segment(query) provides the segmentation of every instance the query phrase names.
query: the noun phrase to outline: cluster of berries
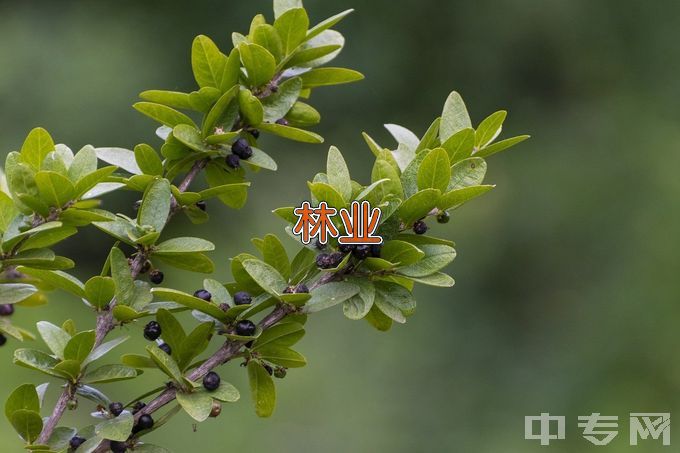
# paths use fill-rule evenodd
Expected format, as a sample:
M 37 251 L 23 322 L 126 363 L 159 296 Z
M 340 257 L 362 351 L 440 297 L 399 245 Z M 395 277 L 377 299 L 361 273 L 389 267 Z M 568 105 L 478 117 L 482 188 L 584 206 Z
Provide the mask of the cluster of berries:
M 226 164 L 230 167 L 235 169 L 240 167 L 240 159 L 247 160 L 252 156 L 253 152 L 252 148 L 248 142 L 245 138 L 240 138 L 234 142 L 231 147 L 232 154 L 227 155 L 225 159 Z
M 0 304 L 0 316 L 11 316 L 14 312 L 14 306 L 11 304 Z M 0 334 L 0 346 L 1 346 L 5 345 L 7 341 L 7 337 L 1 333 Z
M 322 253 L 316 256 L 316 263 L 319 268 L 324 269 L 331 269 L 336 267 L 340 264 L 347 254 L 351 254 L 356 258 L 361 260 L 370 257 L 380 257 L 382 246 L 381 244 L 374 244 L 370 245 L 362 244 L 358 245 L 348 244 L 340 244 L 338 248 L 339 252 L 329 253 Z
M 143 414 L 132 428 L 132 436 L 142 431 L 150 429 L 154 426 L 154 421 L 151 415 L 147 414 Z M 125 441 L 110 441 L 110 450 L 114 453 L 122 453 L 127 451 L 128 447 L 128 443 Z M 122 403 L 118 402 L 111 402 L 108 408 L 109 414 L 113 417 L 117 417 L 123 413 L 124 407 Z M 72 451 L 76 451 L 86 440 L 85 438 L 78 436 L 73 436 L 69 442 L 69 446 Z M 141 402 L 136 402 L 133 408 L 133 414 L 144 408 L 145 404 Z

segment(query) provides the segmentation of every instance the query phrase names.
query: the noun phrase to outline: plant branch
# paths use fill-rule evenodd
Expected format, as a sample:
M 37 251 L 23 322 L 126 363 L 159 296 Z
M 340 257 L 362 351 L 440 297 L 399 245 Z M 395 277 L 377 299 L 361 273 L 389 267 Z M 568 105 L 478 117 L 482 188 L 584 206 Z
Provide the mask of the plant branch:
M 69 382 L 65 387 L 58 399 L 53 410 L 52 414 L 45 423 L 42 431 L 36 442 L 39 444 L 47 444 L 47 443 L 63 414 L 67 408 L 69 400 L 71 399 L 74 390 L 71 384 Z

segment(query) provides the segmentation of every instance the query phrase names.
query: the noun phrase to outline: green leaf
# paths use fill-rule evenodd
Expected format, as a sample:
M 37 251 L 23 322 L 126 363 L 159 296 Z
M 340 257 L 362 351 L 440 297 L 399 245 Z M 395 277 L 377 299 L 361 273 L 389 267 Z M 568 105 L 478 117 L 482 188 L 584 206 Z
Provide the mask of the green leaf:
M 291 346 L 298 342 L 303 337 L 305 333 L 303 325 L 293 322 L 283 322 L 263 331 L 256 341 L 252 349 L 254 351 L 255 351 L 262 347 L 270 345 Z
M 417 185 L 420 190 L 432 188 L 437 189 L 441 191 L 445 191 L 449 183 L 451 176 L 451 169 L 447 152 L 442 148 L 437 148 L 426 155 L 418 169 L 417 178 Z
M 216 126 L 221 124 L 223 118 L 233 100 L 234 100 L 239 92 L 239 86 L 234 86 L 221 96 L 219 99 L 210 110 L 204 121 L 202 131 L 204 138 L 210 135 Z
M 247 366 L 251 395 L 255 409 L 256 414 L 260 417 L 268 417 L 272 415 L 274 411 L 276 403 L 276 391 L 274 383 L 271 377 L 261 364 L 255 361 L 250 361 Z
M 95 149 L 90 145 L 86 145 L 76 154 L 68 170 L 68 177 L 72 182 L 76 182 L 85 176 L 96 171 L 97 169 L 97 158 Z
M 258 44 L 246 43 L 242 43 L 238 46 L 241 60 L 248 73 L 248 80 L 251 87 L 259 87 L 269 82 L 274 76 L 276 69 L 276 61 L 273 55 L 266 49 Z
M 85 283 L 85 298 L 95 307 L 100 309 L 108 305 L 115 295 L 116 286 L 113 279 L 109 277 L 97 276 L 93 277 Z
M 320 202 L 325 201 L 330 207 L 338 209 L 347 208 L 347 203 L 343 197 L 335 188 L 328 184 L 321 182 L 308 182 L 308 186 L 312 195 L 313 195 L 314 201 Z
M 344 68 L 316 68 L 304 73 L 300 77 L 303 83 L 303 88 L 309 88 L 342 84 L 355 82 L 363 79 L 364 78 L 363 74 L 353 70 Z
M 34 277 L 55 287 L 69 292 L 79 297 L 85 297 L 85 291 L 83 283 L 76 278 L 68 274 L 61 271 L 54 271 L 35 269 L 21 266 L 17 270 L 20 272 Z
M 263 250 L 263 254 L 264 262 L 272 266 L 282 275 L 284 279 L 289 279 L 291 270 L 290 262 L 284 247 L 278 237 L 272 234 L 269 234 L 264 237 Z
M 129 337 L 119 337 L 115 339 L 102 344 L 96 347 L 88 356 L 83 362 L 83 366 L 84 366 L 96 360 L 97 360 L 105 355 L 117 346 L 129 339 Z
M 82 363 L 88 356 L 93 349 L 95 344 L 95 331 L 85 331 L 77 334 L 71 338 L 64 348 L 64 360 L 73 360 Z
M 445 103 L 440 126 L 440 139 L 442 143 L 446 142 L 453 135 L 463 129 L 472 127 L 470 118 L 464 102 L 460 94 L 454 91 L 450 94 Z
M 12 414 L 19 410 L 25 410 L 39 412 L 40 410 L 40 402 L 36 387 L 32 384 L 23 384 L 16 388 L 9 396 L 5 404 L 5 415 L 10 421 Z
M 373 305 L 368 313 L 365 317 L 366 321 L 378 330 L 381 331 L 387 331 L 391 328 L 393 321 L 388 317 L 375 305 Z
M 186 338 L 186 334 L 180 322 L 167 310 L 163 309 L 159 309 L 156 315 L 156 317 L 161 327 L 163 337 L 163 341 L 167 343 L 175 354 L 179 355 L 180 350 Z M 181 369 L 181 359 L 176 359 Z
M 154 249 L 154 254 L 159 255 L 175 255 L 187 253 L 213 251 L 215 248 L 214 244 L 204 239 L 193 237 L 182 237 L 178 238 L 174 238 L 163 242 L 157 245 Z
M 461 161 L 452 166 L 451 175 L 451 179 L 448 187 L 448 191 L 471 186 L 477 186 L 482 184 L 486 173 L 487 165 L 483 159 L 478 157 L 473 157 Z
M 43 425 L 42 418 L 38 412 L 21 409 L 14 412 L 10 419 L 11 424 L 20 436 L 29 443 L 33 443 L 41 433 Z
M 345 201 L 350 201 L 352 197 L 352 190 L 350 174 L 346 163 L 340 151 L 335 147 L 331 145 L 327 159 L 327 172 L 329 184 L 337 190 Z
M 106 383 L 132 379 L 138 376 L 138 371 L 134 368 L 122 365 L 114 364 L 107 364 L 109 365 L 104 365 L 92 371 L 88 372 L 83 376 L 82 381 L 84 383 L 90 384 L 99 383 Z
M 481 122 L 478 127 L 475 134 L 475 146 L 479 148 L 487 145 L 495 139 L 501 132 L 503 123 L 507 115 L 506 111 L 502 110 L 492 114 Z
M 457 132 L 442 144 L 442 146 L 447 152 L 451 163 L 455 163 L 467 158 L 470 157 L 474 149 L 475 131 L 471 128 L 466 128 Z
M 309 18 L 304 8 L 293 8 L 286 11 L 275 19 L 274 27 L 280 36 L 284 52 L 287 56 L 302 43 L 306 38 L 309 25 Z
M 182 383 L 182 374 L 177 364 L 172 357 L 160 349 L 154 343 L 145 347 L 151 358 L 162 371 L 177 383 Z
M 214 197 L 218 197 L 228 199 L 232 203 L 236 203 L 247 195 L 247 189 L 250 185 L 250 183 L 235 183 L 233 184 L 229 184 L 221 185 L 209 188 L 200 192 L 200 200 L 207 200 Z
M 106 420 L 100 423 L 95 426 L 95 432 L 99 437 L 115 441 L 126 441 L 131 433 L 134 423 L 134 418 L 130 412 L 125 411 L 116 417 Z
M 15 206 L 13 200 L 6 194 L 0 190 L 0 237 L 8 228 L 12 223 L 15 217 L 19 214 L 19 210 Z
M 221 90 L 215 87 L 203 87 L 198 90 L 190 93 L 188 98 L 193 109 L 200 112 L 206 113 L 222 94 Z
M 345 301 L 358 293 L 360 289 L 357 285 L 346 282 L 330 282 L 311 291 L 312 298 L 306 303 L 304 310 L 307 313 L 314 313 L 334 306 Z
M 227 57 L 222 53 L 211 39 L 204 35 L 199 35 L 194 40 L 192 45 L 191 60 L 193 72 L 197 83 L 202 87 L 212 87 L 221 88 L 226 65 L 227 63 Z
M 331 28 L 343 19 L 354 11 L 354 9 L 349 9 L 340 13 L 328 18 L 311 28 L 307 33 L 306 39 L 308 40 L 316 36 L 326 30 Z
M 283 46 L 280 38 L 275 28 L 271 25 L 263 23 L 255 27 L 251 33 L 250 38 L 253 43 L 261 46 L 269 51 L 274 57 L 276 61 L 280 61 L 283 55 Z
M 240 89 L 238 96 L 238 101 L 242 115 L 246 122 L 252 126 L 258 126 L 262 123 L 264 116 L 264 110 L 261 102 L 257 97 L 253 95 L 251 91 L 247 89 Z
M 320 113 L 310 105 L 297 101 L 286 115 L 285 118 L 289 123 L 290 126 L 297 127 L 310 127 L 319 124 L 321 117 Z
M 77 430 L 75 428 L 63 427 L 58 427 L 54 429 L 47 443 L 51 451 L 64 451 L 68 449 L 70 440 L 73 437 L 77 434 Z
M 227 172 L 217 165 L 209 165 L 206 168 L 206 179 L 209 186 L 213 189 L 222 186 L 235 183 L 239 184 L 243 183 L 243 177 L 242 173 L 232 172 L 234 173 Z M 220 201 L 224 204 L 235 209 L 239 209 L 244 206 L 247 200 L 247 191 L 245 187 L 240 190 L 230 191 L 224 194 L 219 195 Z
M 68 178 L 58 173 L 49 171 L 39 171 L 35 176 L 35 180 L 43 200 L 53 206 L 58 208 L 63 206 L 75 196 L 75 188 Z
M 257 127 L 262 131 L 269 133 L 288 139 L 300 142 L 316 144 L 323 143 L 324 139 L 318 134 L 298 128 L 272 123 L 262 123 Z
M 199 130 L 186 124 L 179 124 L 173 130 L 173 137 L 192 150 L 204 153 L 209 153 L 214 151 L 205 144 Z M 188 157 L 193 159 L 193 156 Z
M 117 300 L 117 303 L 123 305 L 129 305 L 134 299 L 135 288 L 129 265 L 127 259 L 121 250 L 115 247 L 111 249 L 110 257 L 111 275 L 116 287 L 115 295 Z
M 302 0 L 274 0 L 274 8 L 275 18 L 279 17 L 287 11 L 294 8 L 303 8 Z
M 332 59 L 339 51 L 343 46 L 340 44 L 329 44 L 310 47 L 305 46 L 301 49 L 294 53 L 284 66 L 289 67 L 313 67 L 318 66 L 320 62 L 323 62 L 328 59 Z
M 426 149 L 433 149 L 439 146 L 439 130 L 441 121 L 441 117 L 437 117 L 429 127 L 419 142 L 415 150 L 416 154 L 417 154 Z
M 240 394 L 238 390 L 231 384 L 225 381 L 221 381 L 220 386 L 215 390 L 208 393 L 213 398 L 225 402 L 237 402 L 240 398 Z
M 156 368 L 156 364 L 153 360 L 146 356 L 135 354 L 124 354 L 121 358 L 121 362 L 126 365 L 130 366 L 134 368 Z
M 66 331 L 59 327 L 46 321 L 39 321 L 37 324 L 37 328 L 40 335 L 43 340 L 48 347 L 54 354 L 57 358 L 64 359 L 64 351 L 66 346 L 72 338 Z
M 285 81 L 279 85 L 278 90 L 274 93 L 262 99 L 262 103 L 264 110 L 264 121 L 270 122 L 274 122 L 286 116 L 298 99 L 302 85 L 301 80 L 296 77 Z
M 213 399 L 207 392 L 195 391 L 191 393 L 179 392 L 176 393 L 177 401 L 187 414 L 195 420 L 199 422 L 205 421 L 209 417 L 212 407 Z
M 399 198 L 403 198 L 404 193 L 398 173 L 390 163 L 382 159 L 377 159 L 375 162 L 372 170 L 371 179 L 374 182 L 381 180 L 388 180 L 386 182 L 375 189 L 377 200 L 382 201 L 389 195 L 393 195 Z
M 64 226 L 62 227 L 52 229 L 34 234 L 27 238 L 20 246 L 18 250 L 22 251 L 49 247 L 62 241 L 76 234 L 77 233 L 77 229 L 71 226 Z
M 385 243 L 381 251 L 381 257 L 390 262 L 404 266 L 412 264 L 418 261 L 424 257 L 425 253 L 413 244 L 404 241 L 396 240 L 390 240 Z
M 49 375 L 61 377 L 61 375 L 53 371 L 52 368 L 57 365 L 58 361 L 49 355 L 39 350 L 27 349 L 17 349 L 14 353 L 14 364 L 39 371 Z
M 183 370 L 189 366 L 194 358 L 198 356 L 208 347 L 210 338 L 212 337 L 214 322 L 205 322 L 200 324 L 191 332 L 185 338 L 178 349 L 178 366 Z
M 197 310 L 223 322 L 229 322 L 229 317 L 218 306 L 177 290 L 162 288 L 155 288 L 151 290 L 153 294 L 162 300 L 167 300 L 172 301 L 191 309 Z
M 186 124 L 197 127 L 193 120 L 185 114 L 165 105 L 148 102 L 140 102 L 133 104 L 133 107 L 141 113 L 166 126 L 173 128 L 180 124 Z
M 253 280 L 263 289 L 268 293 L 275 296 L 280 296 L 287 285 L 286 281 L 277 269 L 266 263 L 256 259 L 248 259 L 242 262 L 243 267 Z
M 181 92 L 158 90 L 148 90 L 140 93 L 139 97 L 144 100 L 154 103 L 166 105 L 170 107 L 182 109 L 191 109 L 192 107 L 189 101 L 189 94 Z
M 420 245 L 420 249 L 425 253 L 425 257 L 421 260 L 411 265 L 405 267 L 401 267 L 397 269 L 400 274 L 410 277 L 425 277 L 438 271 L 453 261 L 456 255 L 455 251 L 452 247 L 444 245 Z
M 13 283 L 2 283 L 0 286 L 0 300 L 5 304 L 12 304 L 20 302 L 28 298 L 37 292 L 37 288 L 29 284 Z
M 435 273 L 421 277 L 409 277 L 409 279 L 415 282 L 420 283 L 431 286 L 440 287 L 452 287 L 455 283 L 453 278 L 446 274 L 441 272 L 437 272 Z
M 441 194 L 440 190 L 434 189 L 425 189 L 406 199 L 397 210 L 397 214 L 402 221 L 407 226 L 420 219 L 426 216 L 437 204 Z
M 214 272 L 214 264 L 208 257 L 201 253 L 185 253 L 180 255 L 170 255 L 162 254 L 156 255 L 156 258 L 168 265 L 181 269 L 196 272 L 209 274 Z
M 479 186 L 471 186 L 453 190 L 442 195 L 437 205 L 441 210 L 445 210 L 460 206 L 460 205 L 489 191 L 496 186 L 491 185 L 483 185 Z
M 140 144 L 134 147 L 135 159 L 139 167 L 145 175 L 162 176 L 163 172 L 163 165 L 161 160 L 156 151 L 150 146 L 146 144 Z
M 49 133 L 44 128 L 35 128 L 30 131 L 21 148 L 21 157 L 24 162 L 28 164 L 36 171 L 41 169 L 42 163 L 49 153 L 55 151 L 55 145 Z
M 139 167 L 136 161 L 134 152 L 126 149 L 110 147 L 108 148 L 96 148 L 95 151 L 98 159 L 121 168 L 135 175 L 139 175 L 143 173 Z
M 411 293 L 402 286 L 395 283 L 387 282 L 375 282 L 376 290 L 375 305 L 386 315 L 395 321 L 402 323 L 406 321 L 405 317 L 411 315 L 415 310 L 415 301 Z
M 262 359 L 275 364 L 289 368 L 304 367 L 306 364 L 306 360 L 304 356 L 297 352 L 285 346 L 272 344 L 261 347 L 258 351 Z
M 144 195 L 138 214 L 138 222 L 140 226 L 148 225 L 153 227 L 155 232 L 161 232 L 165 226 L 170 212 L 172 195 L 169 182 L 165 179 L 157 179 L 148 187 Z
M 362 278 L 352 278 L 348 280 L 360 288 L 360 292 L 343 302 L 343 312 L 346 317 L 350 319 L 356 320 L 364 318 L 368 313 L 373 305 L 375 297 L 375 288 L 373 282 L 367 280 Z
M 115 166 L 108 166 L 97 170 L 81 178 L 75 185 L 75 198 L 79 199 L 86 200 L 98 197 L 104 194 L 109 193 L 124 187 L 124 183 L 102 182 L 110 176 L 118 168 Z M 79 207 L 78 202 L 74 206 Z
M 206 290 L 210 292 L 212 297 L 211 301 L 218 305 L 225 303 L 231 306 L 232 299 L 227 290 L 223 284 L 213 279 L 204 279 L 203 286 Z
M 519 136 L 510 138 L 492 144 L 476 152 L 474 156 L 485 158 L 497 153 L 505 150 L 517 144 L 522 142 L 531 137 L 528 135 Z

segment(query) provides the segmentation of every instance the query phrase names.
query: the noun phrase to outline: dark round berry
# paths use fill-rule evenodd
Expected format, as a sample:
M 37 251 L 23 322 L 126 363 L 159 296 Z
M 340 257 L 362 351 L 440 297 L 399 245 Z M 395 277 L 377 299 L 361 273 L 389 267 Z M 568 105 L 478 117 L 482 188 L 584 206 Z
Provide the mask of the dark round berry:
M 0 304 L 0 316 L 9 316 L 13 314 L 14 312 L 14 306 L 11 304 Z
M 276 124 L 284 126 L 288 126 L 289 124 L 288 120 L 284 119 L 286 118 L 281 118 L 277 120 L 276 119 Z
M 370 245 L 366 245 L 362 244 L 362 245 L 355 246 L 357 247 L 352 251 L 353 256 L 359 259 L 364 259 L 368 257 L 370 253 L 371 250 Z
M 427 224 L 423 221 L 419 220 L 414 223 L 413 228 L 414 233 L 420 235 L 424 234 L 427 232 L 428 228 Z
M 7 342 L 7 337 L 4 335 L 0 333 L 0 346 L 4 346 Z
M 109 404 L 109 411 L 112 415 L 117 417 L 119 415 L 123 412 L 124 407 L 123 407 L 122 403 L 118 402 L 113 402 Z
M 146 339 L 150 341 L 153 341 L 160 337 L 162 333 L 161 327 L 159 323 L 155 321 L 149 321 L 144 328 L 144 332 L 143 334 Z
M 277 367 L 274 371 L 274 377 L 282 379 L 283 377 L 284 379 L 287 374 L 287 372 L 286 368 L 281 367 Z
M 437 222 L 441 224 L 445 224 L 449 222 L 450 218 L 449 212 L 443 211 L 439 213 L 436 218 Z
M 146 404 L 145 403 L 141 401 L 137 401 L 133 406 L 132 411 L 133 415 L 137 413 L 145 407 L 146 407 Z
M 205 389 L 209 391 L 213 391 L 219 388 L 221 380 L 220 376 L 215 372 L 211 371 L 203 377 L 203 385 Z
M 169 355 L 173 354 L 172 353 L 172 350 L 170 346 L 166 343 L 163 343 L 157 347 Z
M 314 243 L 314 247 L 319 250 L 322 250 L 326 248 L 327 244 L 321 243 L 322 242 L 318 239 L 316 239 Z
M 110 440 L 109 445 L 110 450 L 114 453 L 125 453 L 127 450 L 127 446 L 126 442 L 122 441 L 111 441 Z
M 154 269 L 149 274 L 149 279 L 152 283 L 157 284 L 157 285 L 162 283 L 164 279 L 164 274 L 160 270 Z
M 349 253 L 353 251 L 355 247 L 355 245 L 351 244 L 339 244 L 338 248 L 340 252 L 345 253 Z
M 251 348 L 253 346 L 254 340 L 250 340 L 252 341 L 247 342 L 245 345 L 246 348 Z
M 201 299 L 205 301 L 210 301 L 212 297 L 211 293 L 206 290 L 202 289 L 201 289 L 194 292 L 194 297 Z
M 235 169 L 240 167 L 240 157 L 234 154 L 230 154 L 226 156 L 225 161 L 227 165 L 228 166 Z
M 332 263 L 332 267 L 338 267 L 345 257 L 344 253 L 336 252 L 330 255 L 330 258 Z
M 333 264 L 333 259 L 330 254 L 323 253 L 316 256 L 316 264 L 319 268 L 324 269 L 328 269 L 334 267 Z
M 234 142 L 231 149 L 233 154 L 237 155 L 241 159 L 247 159 L 251 157 L 253 152 L 251 147 L 245 138 L 240 138 Z
M 150 429 L 154 426 L 154 421 L 151 415 L 147 414 L 143 414 L 139 419 L 136 425 L 135 426 L 137 432 L 144 430 Z
M 248 292 L 244 291 L 240 291 L 236 293 L 235 293 L 233 297 L 234 303 L 237 305 L 242 305 L 249 304 L 252 302 L 252 298 L 250 294 Z
M 309 288 L 303 283 L 299 283 L 295 288 L 294 292 L 297 293 L 309 293 Z
M 207 212 L 207 203 L 204 201 L 200 201 L 195 204 L 196 207 L 205 212 L 206 210 Z
M 236 334 L 242 336 L 251 336 L 255 333 L 256 329 L 256 325 L 252 321 L 248 320 L 240 320 L 236 325 Z
M 249 132 L 255 139 L 259 138 L 260 134 L 260 131 L 257 129 L 250 129 Z
M 265 369 L 270 376 L 273 374 L 273 368 L 269 365 L 267 364 L 263 364 L 264 369 Z
M 220 402 L 213 400 L 211 411 L 209 415 L 212 418 L 218 417 L 221 414 L 222 406 Z
M 370 247 L 370 256 L 373 257 L 379 258 L 381 254 L 382 244 L 372 244 Z
M 69 444 L 70 448 L 74 450 L 75 450 L 86 441 L 86 439 L 81 437 L 75 436 L 70 439 Z

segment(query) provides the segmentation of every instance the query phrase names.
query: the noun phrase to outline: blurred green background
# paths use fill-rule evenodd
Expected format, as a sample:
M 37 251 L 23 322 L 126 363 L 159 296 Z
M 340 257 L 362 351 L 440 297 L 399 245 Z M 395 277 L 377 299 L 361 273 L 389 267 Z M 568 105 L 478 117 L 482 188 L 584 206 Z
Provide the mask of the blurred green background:
M 492 193 L 456 212 L 450 224 L 432 229 L 457 241 L 458 257 L 449 270 L 458 281 L 453 289 L 418 289 L 419 311 L 407 324 L 381 334 L 363 322 L 347 321 L 338 308 L 313 317 L 300 347 L 310 364 L 279 383 L 279 406 L 272 420 L 258 420 L 252 412 L 242 367 L 228 366 L 220 374 L 240 387 L 244 398 L 195 430 L 184 415 L 150 438 L 177 451 L 264 451 L 395 452 L 420 451 L 483 452 L 670 451 L 655 440 L 642 441 L 637 448 L 627 446 L 629 412 L 673 412 L 679 409 L 679 263 L 680 121 L 678 113 L 680 54 L 677 37 L 680 2 L 521 0 L 373 0 L 369 2 L 306 2 L 314 23 L 350 6 L 358 10 L 339 27 L 349 41 L 337 63 L 362 70 L 368 78 L 361 83 L 317 91 L 312 100 L 324 117 L 318 131 L 345 152 L 356 179 L 366 181 L 372 159 L 359 134 L 365 129 L 386 146 L 392 144 L 381 124 L 393 121 L 422 134 L 453 88 L 463 93 L 475 123 L 501 107 L 510 111 L 503 136 L 530 133 L 532 140 L 491 160 L 488 181 L 499 185 Z M 2 154 L 18 148 L 28 130 L 39 125 L 76 150 L 83 145 L 131 147 L 140 142 L 157 143 L 153 123 L 130 108 L 138 92 L 152 88 L 193 90 L 189 58 L 191 38 L 203 32 L 229 50 L 231 31 L 246 31 L 251 17 L 262 11 L 271 19 L 270 1 L 22 2 L 0 2 L 0 149 Z M 218 243 L 218 278 L 228 281 L 228 257 L 252 248 L 247 239 L 284 227 L 269 211 L 305 197 L 305 180 L 324 167 L 326 147 L 268 140 L 266 149 L 279 161 L 279 172 L 256 175 L 248 206 L 237 212 L 211 204 L 212 223 L 198 228 L 183 220 L 174 223 L 170 235 L 192 230 Z M 567 416 L 567 439 L 542 448 L 537 441 L 524 441 L 524 416 L 545 412 Z M 84 329 L 94 318 L 78 301 L 55 295 L 53 304 L 43 310 L 19 310 L 15 321 L 28 325 L 45 318 L 60 322 L 71 316 Z M 97 272 L 111 242 L 94 229 L 63 248 L 64 253 L 83 257 L 77 272 L 82 278 Z M 576 417 L 594 412 L 620 416 L 620 434 L 608 447 L 595 447 L 581 437 Z M 144 391 L 160 375 L 150 372 L 129 384 L 107 384 L 108 395 L 119 400 Z M 7 365 L 2 370 L 2 399 L 21 381 L 41 379 L 27 371 Z M 202 277 L 169 272 L 167 284 L 186 290 L 197 289 Z M 2 451 L 19 451 L 20 446 L 4 417 L 0 426 Z M 124 195 L 107 201 L 107 209 L 130 213 L 134 199 Z M 119 352 L 141 345 L 141 326 L 127 328 L 134 339 Z M 8 365 L 15 342 L 0 350 L 0 360 Z

